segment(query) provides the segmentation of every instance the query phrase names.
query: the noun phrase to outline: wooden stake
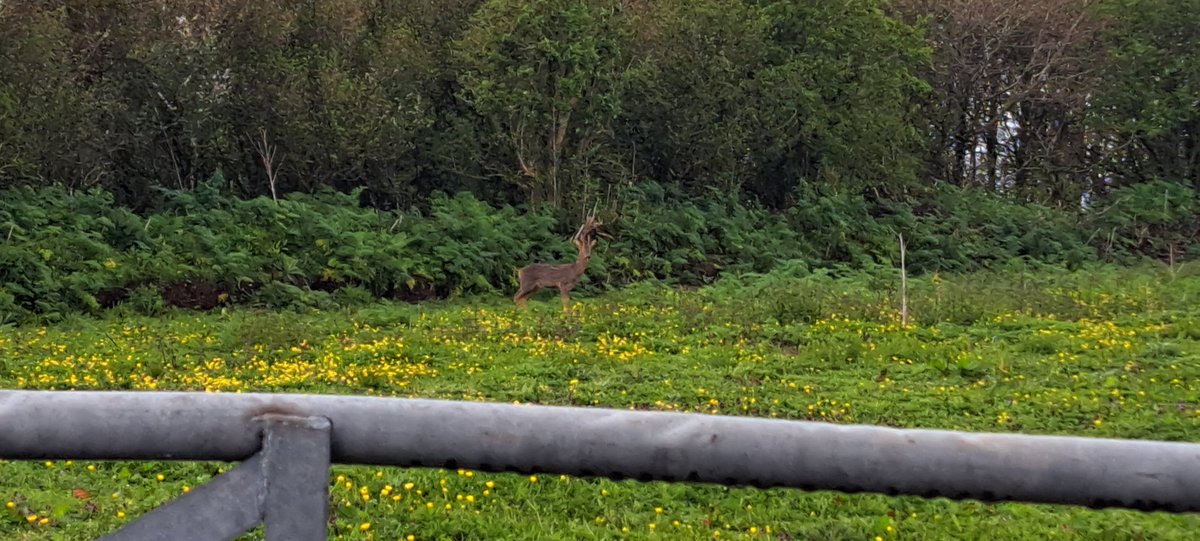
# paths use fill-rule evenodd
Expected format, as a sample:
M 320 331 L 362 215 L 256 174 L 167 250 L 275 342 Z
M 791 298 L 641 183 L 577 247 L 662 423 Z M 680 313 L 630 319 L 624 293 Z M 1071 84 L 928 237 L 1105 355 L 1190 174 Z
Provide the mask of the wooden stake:
M 901 278 L 901 322 L 904 327 L 908 327 L 908 304 L 907 285 L 906 266 L 905 262 L 906 246 L 902 234 L 898 234 L 900 250 Z

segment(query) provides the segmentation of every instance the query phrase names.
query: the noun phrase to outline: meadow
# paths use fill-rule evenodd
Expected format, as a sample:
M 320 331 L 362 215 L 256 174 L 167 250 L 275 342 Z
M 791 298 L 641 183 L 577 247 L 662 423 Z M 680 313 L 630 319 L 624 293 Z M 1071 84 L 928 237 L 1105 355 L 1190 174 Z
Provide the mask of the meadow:
M 976 431 L 1200 441 L 1200 273 L 1193 268 L 1091 268 L 1079 271 L 1023 268 L 955 276 L 928 275 L 912 280 L 912 320 L 904 326 L 896 309 L 895 276 L 884 272 L 811 272 L 785 266 L 771 274 L 725 278 L 708 288 L 682 289 L 646 283 L 602 294 L 579 294 L 569 315 L 549 293 L 521 312 L 499 296 L 410 304 L 371 304 L 333 311 L 269 311 L 243 308 L 143 316 L 117 309 L 100 318 L 69 317 L 50 326 L 0 326 L 0 389 L 111 389 L 323 393 L 610 407 Z M 421 540 L 516 539 L 831 539 L 864 540 L 969 539 L 1194 539 L 1200 516 L 1040 505 L 678 484 L 444 470 L 335 466 L 330 482 L 336 539 Z M 228 463 L 0 462 L 0 538 L 93 540 L 231 467 Z

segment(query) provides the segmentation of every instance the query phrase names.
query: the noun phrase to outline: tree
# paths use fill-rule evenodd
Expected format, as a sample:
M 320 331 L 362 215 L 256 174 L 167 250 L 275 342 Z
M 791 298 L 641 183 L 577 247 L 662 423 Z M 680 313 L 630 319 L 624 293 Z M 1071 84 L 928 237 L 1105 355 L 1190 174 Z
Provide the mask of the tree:
M 611 144 L 613 123 L 622 110 L 622 94 L 635 73 L 621 47 L 623 30 L 618 21 L 620 5 L 610 0 L 491 0 L 482 6 L 455 47 L 456 57 L 462 66 L 459 95 L 481 119 L 487 176 L 513 183 L 523 189 L 531 201 L 562 205 L 566 194 L 573 193 L 595 179 L 619 179 L 623 170 Z
M 1086 152 L 1084 116 L 1099 75 L 1096 69 L 1099 59 L 1094 37 L 1102 24 L 1089 7 L 1091 0 L 938 0 L 901 0 L 895 7 L 907 20 L 923 22 L 935 58 L 923 74 L 933 89 L 923 106 L 931 140 L 928 173 L 936 180 L 1018 194 L 1039 200 L 1076 204 L 1091 182 L 1093 161 Z
M 0 78 L 0 187 L 17 183 L 35 182 L 39 183 L 62 182 L 72 188 L 84 187 L 109 179 L 110 169 L 104 157 L 106 138 L 98 127 L 107 107 L 87 92 L 85 74 L 74 62 L 74 39 L 65 9 L 45 9 L 34 3 L 0 3 Z
M 916 28 L 885 13 L 879 0 L 857 0 L 849 2 L 796 2 L 781 0 L 762 3 L 768 21 L 773 44 L 768 67 L 753 75 L 754 96 L 763 105 L 756 118 L 762 127 L 753 147 L 757 163 L 754 192 L 778 200 L 804 182 L 814 183 L 824 190 L 898 196 L 916 185 L 924 142 L 914 104 L 926 88 L 916 70 L 928 60 L 928 51 Z
M 1111 181 L 1121 186 L 1158 179 L 1187 184 L 1193 191 L 1200 192 L 1200 0 L 1105 0 L 1100 11 L 1112 21 L 1104 36 L 1107 54 L 1104 70 L 1105 76 L 1091 112 L 1091 123 L 1105 135 L 1096 145 L 1112 175 Z
M 681 183 L 695 193 L 711 186 L 737 192 L 755 172 L 752 146 L 759 136 L 755 134 L 765 128 L 759 120 L 762 103 L 755 91 L 753 75 L 767 67 L 770 25 L 761 10 L 741 0 L 665 0 L 633 5 L 627 10 L 632 30 L 631 51 L 646 69 L 642 82 L 631 89 L 619 129 L 622 139 L 634 147 L 635 154 L 630 163 L 642 176 Z

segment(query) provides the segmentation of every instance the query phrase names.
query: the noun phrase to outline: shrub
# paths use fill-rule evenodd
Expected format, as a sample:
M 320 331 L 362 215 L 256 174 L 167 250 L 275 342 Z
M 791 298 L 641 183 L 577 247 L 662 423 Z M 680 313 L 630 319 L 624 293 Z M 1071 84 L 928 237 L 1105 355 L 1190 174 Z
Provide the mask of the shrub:
M 142 215 L 114 206 L 111 194 L 97 190 L 70 194 L 58 188 L 8 190 L 0 201 L 0 323 L 57 319 L 73 313 L 93 314 L 122 303 L 141 313 L 156 313 L 169 306 L 207 309 L 247 301 L 275 308 L 328 308 L 341 304 L 361 304 L 377 297 L 415 301 L 448 296 L 509 293 L 515 286 L 515 270 L 531 262 L 566 263 L 576 256 L 568 240 L 579 218 L 538 208 L 489 205 L 466 193 L 433 196 L 426 210 L 384 211 L 360 207 L 358 193 L 291 194 L 279 200 L 229 198 L 220 194 L 224 180 L 219 174 L 193 191 L 161 191 L 160 210 Z M 861 311 L 879 310 L 894 290 L 898 232 L 909 241 L 908 267 L 915 280 L 928 273 L 961 273 L 1018 266 L 1021 273 L 1043 273 L 1041 265 L 1072 269 L 1097 259 L 1082 232 L 1103 223 L 1120 242 L 1104 243 L 1104 249 L 1132 261 L 1137 255 L 1191 242 L 1195 220 L 1191 191 L 1167 192 L 1169 208 L 1156 215 L 1146 204 L 1159 187 L 1130 188 L 1103 213 L 1081 223 L 1072 215 L 1041 206 L 1009 202 L 970 190 L 944 188 L 912 202 L 880 202 L 858 195 L 800 191 L 791 210 L 779 215 L 719 191 L 698 200 L 668 186 L 645 182 L 623 193 L 620 210 L 602 215 L 615 239 L 601 241 L 580 287 L 585 290 L 651 280 L 680 285 L 710 285 L 718 276 L 735 277 L 722 286 L 732 293 L 767 296 L 763 316 L 783 320 L 807 320 L 845 305 Z M 969 304 L 946 301 L 955 295 L 947 289 L 941 299 L 912 299 L 940 318 L 967 321 L 977 317 Z M 828 288 L 834 279 L 858 285 L 835 298 L 811 294 Z

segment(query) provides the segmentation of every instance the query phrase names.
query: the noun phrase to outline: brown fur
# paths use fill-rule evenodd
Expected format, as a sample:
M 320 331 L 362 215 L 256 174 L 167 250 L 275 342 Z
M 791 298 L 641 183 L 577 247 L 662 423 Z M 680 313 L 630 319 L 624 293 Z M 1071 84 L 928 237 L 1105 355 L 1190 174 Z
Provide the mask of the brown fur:
M 529 297 L 541 289 L 553 287 L 558 289 L 565 310 L 569 310 L 570 292 L 579 281 L 586 270 L 592 249 L 597 242 L 591 235 L 602 223 L 589 216 L 572 240 L 578 251 L 577 259 L 574 263 L 557 265 L 547 264 L 532 264 L 518 270 L 519 289 L 513 298 L 518 307 L 524 308 Z

